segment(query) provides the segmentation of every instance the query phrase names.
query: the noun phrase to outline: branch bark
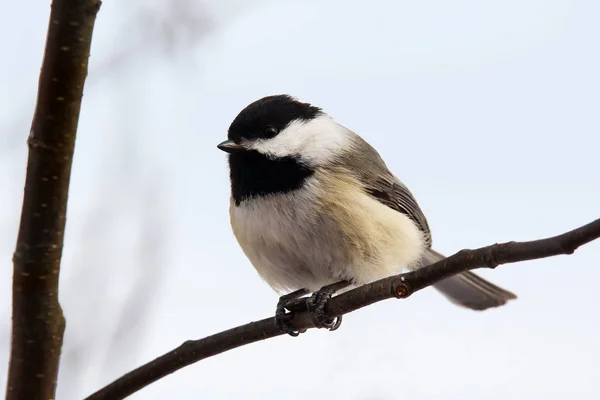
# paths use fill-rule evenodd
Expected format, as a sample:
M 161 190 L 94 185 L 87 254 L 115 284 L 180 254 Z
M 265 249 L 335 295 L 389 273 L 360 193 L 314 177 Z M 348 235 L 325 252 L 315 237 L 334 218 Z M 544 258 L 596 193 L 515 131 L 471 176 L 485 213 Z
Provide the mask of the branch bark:
M 6 399 L 13 400 L 54 399 L 65 321 L 58 299 L 58 286 L 64 234 L 70 175 L 83 90 L 88 68 L 88 61 L 95 18 L 101 4 L 100 0 L 54 0 L 52 3 L 45 52 L 39 82 L 37 102 L 28 141 L 29 151 L 23 205 L 16 249 L 13 258 L 13 299 L 11 349 Z
M 545 239 L 526 242 L 511 242 L 493 245 L 474 250 L 463 250 L 441 261 L 415 271 L 386 278 L 360 287 L 335 297 L 328 302 L 326 312 L 329 317 L 337 317 L 377 302 L 391 298 L 404 298 L 447 277 L 479 267 L 495 268 L 499 265 L 572 253 L 580 246 L 600 238 L 600 219 L 591 223 L 561 235 Z M 177 348 L 142 366 L 126 374 L 104 388 L 89 396 L 86 400 L 113 400 L 125 398 L 152 383 L 184 367 L 204 359 L 247 344 L 278 336 L 282 334 L 275 326 L 273 316 L 259 321 L 253 322 L 201 339 L 187 341 Z M 315 327 L 309 312 L 298 310 L 293 320 L 294 325 L 299 331 Z

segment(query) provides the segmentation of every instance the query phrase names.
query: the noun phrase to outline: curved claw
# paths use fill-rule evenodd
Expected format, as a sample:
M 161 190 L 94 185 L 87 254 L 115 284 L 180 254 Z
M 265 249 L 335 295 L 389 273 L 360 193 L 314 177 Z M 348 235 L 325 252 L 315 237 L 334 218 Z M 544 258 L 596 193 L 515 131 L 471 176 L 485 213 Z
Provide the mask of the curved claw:
M 342 316 L 337 317 L 333 318 L 324 318 L 318 315 L 313 314 L 313 321 L 317 328 L 324 328 L 330 331 L 334 331 L 338 329 L 342 322 Z
M 342 317 L 340 314 L 340 316 L 335 318 L 334 321 L 333 325 L 329 328 L 329 331 L 333 331 L 337 330 L 340 326 L 342 322 Z
M 334 293 L 342 287 L 347 286 L 348 282 L 340 282 L 335 284 L 329 285 L 322 288 L 318 291 L 313 293 L 307 300 L 307 309 L 312 312 L 312 318 L 314 323 L 317 328 L 325 328 L 331 331 L 337 330 L 341 324 L 342 320 L 342 316 L 331 319 L 325 315 L 325 307 L 327 303 L 331 298 Z
M 286 313 L 286 306 L 291 303 L 295 299 L 307 293 L 306 289 L 301 289 L 296 291 L 280 297 L 276 309 L 274 321 L 276 326 L 280 331 L 293 337 L 297 337 L 301 332 L 296 330 L 291 323 L 293 313 Z
M 288 314 L 281 315 L 275 315 L 275 325 L 280 331 L 293 337 L 299 336 L 300 332 L 295 330 L 291 323 L 291 319 Z

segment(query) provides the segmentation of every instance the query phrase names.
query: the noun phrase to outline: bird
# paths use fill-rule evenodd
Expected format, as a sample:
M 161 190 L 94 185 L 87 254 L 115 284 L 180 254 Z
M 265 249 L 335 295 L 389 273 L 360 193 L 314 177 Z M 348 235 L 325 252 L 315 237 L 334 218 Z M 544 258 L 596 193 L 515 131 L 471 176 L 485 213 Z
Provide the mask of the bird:
M 389 169 L 377 150 L 359 135 L 337 122 L 321 108 L 286 94 L 278 94 L 264 97 L 250 103 L 234 118 L 228 129 L 227 139 L 216 146 L 227 153 L 231 191 L 229 213 L 233 233 L 242 250 L 261 278 L 280 295 L 275 312 L 275 324 L 284 333 L 294 336 L 300 334 L 292 325 L 291 304 L 311 293 L 305 302 L 311 310 L 315 326 L 335 330 L 342 320 L 326 318 L 325 304 L 334 294 L 387 277 L 426 266 L 446 258 L 432 248 L 432 235 L 427 219 L 411 191 Z M 432 286 L 453 303 L 471 310 L 483 310 L 504 305 L 517 296 L 469 271 L 442 280 Z

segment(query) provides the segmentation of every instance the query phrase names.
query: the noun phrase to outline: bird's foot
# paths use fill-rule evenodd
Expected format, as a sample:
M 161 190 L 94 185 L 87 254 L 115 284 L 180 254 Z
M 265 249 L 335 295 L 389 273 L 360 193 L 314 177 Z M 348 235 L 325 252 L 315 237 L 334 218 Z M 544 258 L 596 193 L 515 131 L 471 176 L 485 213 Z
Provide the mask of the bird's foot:
M 312 314 L 313 322 L 317 328 L 325 328 L 331 331 L 338 329 L 342 321 L 342 316 L 340 316 L 333 318 L 328 317 L 325 312 L 325 308 L 328 302 L 337 291 L 346 287 L 351 284 L 347 281 L 343 281 L 322 287 L 319 291 L 315 292 L 306 300 L 307 308 Z
M 286 307 L 296 302 L 297 298 L 302 296 L 308 293 L 308 290 L 304 289 L 301 289 L 282 296 L 280 298 L 277 305 L 275 315 L 275 324 L 278 329 L 282 332 L 294 337 L 298 336 L 301 332 L 297 331 L 291 323 L 293 316 L 293 312 L 286 312 Z

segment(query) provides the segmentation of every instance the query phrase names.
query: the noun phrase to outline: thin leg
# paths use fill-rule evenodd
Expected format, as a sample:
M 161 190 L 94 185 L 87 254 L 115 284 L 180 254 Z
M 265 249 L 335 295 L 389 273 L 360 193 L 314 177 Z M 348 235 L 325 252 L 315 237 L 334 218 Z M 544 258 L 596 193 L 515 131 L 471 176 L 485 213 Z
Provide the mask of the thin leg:
M 318 291 L 313 293 L 311 297 L 307 299 L 307 307 L 312 313 L 313 320 L 317 328 L 326 328 L 332 331 L 338 329 L 342 321 L 342 316 L 335 318 L 327 318 L 325 311 L 326 304 L 336 292 L 347 287 L 352 283 L 344 280 L 336 283 L 324 286 Z
M 308 289 L 300 289 L 282 296 L 280 298 L 277 304 L 275 315 L 275 324 L 279 330 L 290 335 L 295 337 L 299 335 L 299 332 L 295 330 L 291 323 L 291 313 L 286 313 L 286 305 L 287 305 L 294 300 L 308 293 Z

